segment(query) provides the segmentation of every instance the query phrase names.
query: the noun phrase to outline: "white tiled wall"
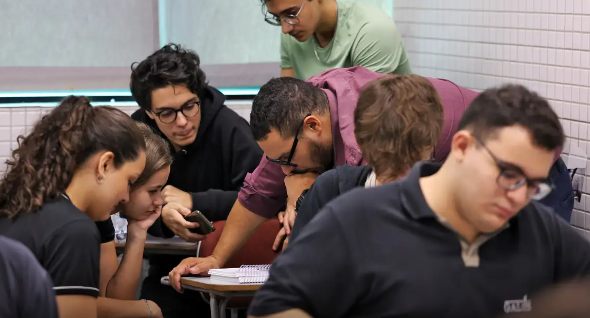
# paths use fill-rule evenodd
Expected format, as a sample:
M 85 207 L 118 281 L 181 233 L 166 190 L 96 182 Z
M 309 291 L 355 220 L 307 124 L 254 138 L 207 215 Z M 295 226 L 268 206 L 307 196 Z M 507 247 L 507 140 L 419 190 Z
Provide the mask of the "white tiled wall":
M 523 84 L 548 98 L 561 119 L 565 131 L 569 138 L 565 151 L 569 150 L 572 143 L 590 152 L 589 110 L 590 26 L 590 0 L 394 0 L 394 17 L 405 42 L 414 72 L 421 75 L 448 79 L 466 87 L 478 90 L 509 82 Z M 576 203 L 571 223 L 590 238 L 590 180 L 586 177 L 583 197 L 580 203 Z
M 53 107 L 28 107 L 24 108 L 0 108 L 0 176 L 6 170 L 5 162 L 11 155 L 11 151 L 17 147 L 17 137 L 23 134 L 27 134 L 37 121 L 41 115 L 51 111 Z M 251 104 L 248 102 L 232 101 L 225 104 L 234 110 L 241 116 L 249 120 Z M 130 115 L 139 108 L 130 106 L 128 107 L 118 107 Z

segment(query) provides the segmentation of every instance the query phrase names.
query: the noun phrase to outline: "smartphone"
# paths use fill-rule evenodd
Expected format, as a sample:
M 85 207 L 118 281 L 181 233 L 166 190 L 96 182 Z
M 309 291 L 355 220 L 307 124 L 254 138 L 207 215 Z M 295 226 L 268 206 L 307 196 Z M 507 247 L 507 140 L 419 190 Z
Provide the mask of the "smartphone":
M 185 216 L 185 220 L 192 222 L 198 223 L 200 226 L 196 228 L 189 229 L 191 232 L 202 235 L 206 235 L 211 233 L 215 231 L 215 227 L 212 222 L 210 222 L 200 211 L 196 210 L 189 214 L 190 215 Z

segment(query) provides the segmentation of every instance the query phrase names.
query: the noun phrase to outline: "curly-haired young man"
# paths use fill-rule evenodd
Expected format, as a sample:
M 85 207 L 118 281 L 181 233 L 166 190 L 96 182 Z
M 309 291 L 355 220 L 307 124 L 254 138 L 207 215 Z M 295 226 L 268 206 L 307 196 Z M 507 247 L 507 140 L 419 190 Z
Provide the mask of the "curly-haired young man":
M 196 225 L 184 220 L 183 215 L 199 209 L 210 221 L 225 220 L 237 198 L 238 192 L 247 173 L 254 171 L 261 159 L 262 152 L 253 137 L 247 121 L 224 105 L 226 98 L 222 93 L 208 84 L 197 54 L 178 45 L 171 44 L 165 46 L 139 63 L 132 66 L 130 88 L 133 96 L 141 108 L 132 115 L 135 120 L 146 123 L 168 140 L 175 154 L 167 185 L 161 193 L 166 204 L 162 211 L 162 216 L 150 229 L 149 234 L 170 238 L 175 234 L 188 241 L 196 242 L 205 237 L 190 232 L 188 228 Z M 205 313 L 209 308 L 205 303 L 195 301 L 199 296 L 177 294 L 174 290 L 160 284 L 160 278 L 165 275 L 181 261 L 182 257 L 160 255 L 150 260 L 150 272 L 142 286 L 142 298 L 154 300 L 161 308 L 165 317 L 177 317 L 192 316 L 198 313 L 197 304 L 202 303 Z

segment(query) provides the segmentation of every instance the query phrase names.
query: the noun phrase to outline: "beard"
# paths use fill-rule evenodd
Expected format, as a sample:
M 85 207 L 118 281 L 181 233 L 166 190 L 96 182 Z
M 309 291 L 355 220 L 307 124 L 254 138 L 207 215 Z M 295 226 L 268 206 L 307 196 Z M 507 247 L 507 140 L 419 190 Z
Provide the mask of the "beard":
M 309 172 L 315 172 L 319 174 L 323 172 L 332 168 L 334 160 L 333 159 L 334 155 L 333 154 L 332 143 L 323 144 L 309 140 L 309 150 L 311 158 L 314 163 L 317 167 L 311 168 L 298 170 L 296 169 L 291 173 L 296 174 L 301 174 Z

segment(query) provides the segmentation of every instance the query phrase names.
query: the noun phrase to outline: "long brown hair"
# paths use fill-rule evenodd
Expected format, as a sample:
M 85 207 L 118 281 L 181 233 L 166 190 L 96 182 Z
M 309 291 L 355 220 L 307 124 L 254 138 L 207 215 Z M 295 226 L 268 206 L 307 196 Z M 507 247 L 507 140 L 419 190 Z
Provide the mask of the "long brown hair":
M 109 106 L 93 107 L 87 98 L 71 96 L 64 99 L 58 106 L 36 123 L 31 133 L 26 137 L 21 135 L 17 139 L 19 147 L 12 152 L 12 158 L 6 161 L 7 170 L 0 184 L 0 216 L 12 218 L 22 213 L 36 212 L 46 202 L 54 199 L 63 193 L 69 184 L 75 172 L 90 157 L 100 151 L 110 151 L 114 153 L 114 165 L 119 168 L 123 163 L 136 160 L 145 147 L 143 135 L 133 120 L 122 111 Z
M 148 125 L 141 123 L 137 123 L 137 124 L 143 135 L 146 146 L 146 163 L 143 172 L 133 184 L 131 190 L 132 191 L 143 185 L 157 172 L 171 165 L 173 161 L 173 158 L 171 154 L 170 145 L 161 137 L 156 134 Z

